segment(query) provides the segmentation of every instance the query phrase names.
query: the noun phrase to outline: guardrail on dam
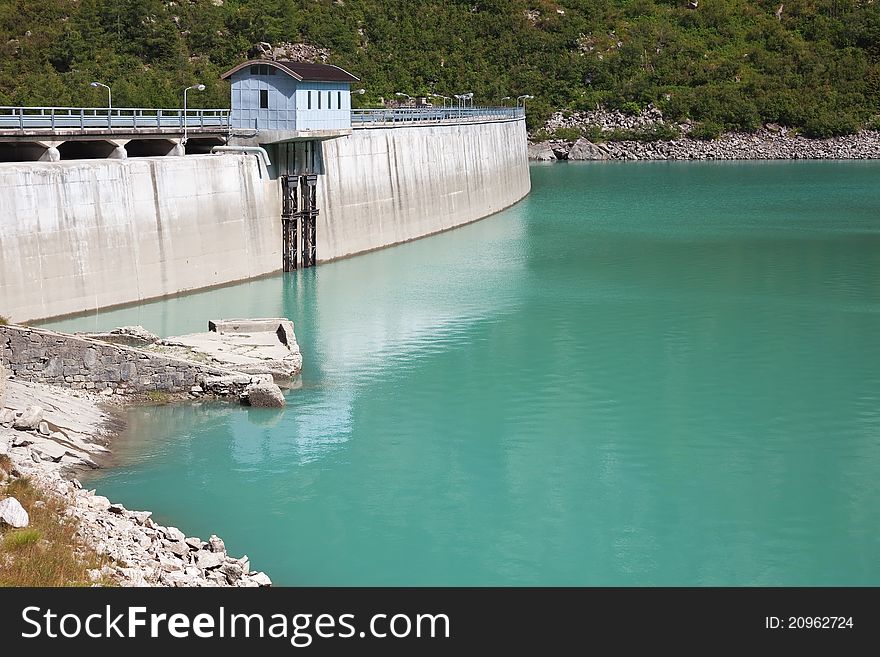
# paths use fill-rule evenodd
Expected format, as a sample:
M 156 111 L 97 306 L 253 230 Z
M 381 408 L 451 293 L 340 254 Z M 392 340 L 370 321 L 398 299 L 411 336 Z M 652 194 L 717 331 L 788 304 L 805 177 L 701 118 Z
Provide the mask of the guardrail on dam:
M 225 154 L 0 164 L 0 314 L 19 322 L 82 312 L 225 284 L 282 270 L 281 184 L 255 156 Z M 367 126 L 354 121 L 352 134 L 323 143 L 324 175 L 318 177 L 317 260 L 325 261 L 421 237 L 485 217 L 518 201 L 530 191 L 525 123 L 520 116 L 494 116 L 434 122 L 370 121 Z

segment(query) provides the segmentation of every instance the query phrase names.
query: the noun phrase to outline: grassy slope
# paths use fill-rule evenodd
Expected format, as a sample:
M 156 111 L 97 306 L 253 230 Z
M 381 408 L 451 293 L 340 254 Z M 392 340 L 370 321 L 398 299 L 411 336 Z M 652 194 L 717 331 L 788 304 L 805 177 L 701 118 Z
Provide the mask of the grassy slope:
M 18 478 L 10 481 L 0 481 L 0 499 L 15 497 L 30 515 L 30 525 L 23 529 L 13 529 L 4 525 L 0 527 L 0 586 L 46 587 L 69 586 L 88 586 L 92 584 L 87 573 L 90 569 L 99 568 L 105 563 L 92 549 L 83 544 L 77 533 L 77 522 L 66 515 L 64 501 L 34 485 L 27 478 Z M 0 456 L 0 472 L 9 473 L 13 468 L 7 456 Z

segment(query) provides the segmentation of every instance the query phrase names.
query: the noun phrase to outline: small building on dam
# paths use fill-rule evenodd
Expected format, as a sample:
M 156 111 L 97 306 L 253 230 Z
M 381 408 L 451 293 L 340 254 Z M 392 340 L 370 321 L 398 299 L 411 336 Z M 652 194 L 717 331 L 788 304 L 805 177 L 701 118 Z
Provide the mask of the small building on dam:
M 231 104 L 230 125 L 231 129 L 247 129 L 277 131 L 328 131 L 347 130 L 351 128 L 351 84 L 360 80 L 338 66 L 300 62 L 253 60 L 242 63 L 220 76 L 231 82 Z
M 516 203 L 530 191 L 524 109 L 508 107 L 437 107 L 351 110 L 351 86 L 361 80 L 336 65 L 251 59 L 221 75 L 230 82 L 230 108 L 212 110 L 124 108 L 0 108 L 0 315 L 17 322 L 45 319 L 147 300 L 295 269 L 416 239 L 480 219 Z

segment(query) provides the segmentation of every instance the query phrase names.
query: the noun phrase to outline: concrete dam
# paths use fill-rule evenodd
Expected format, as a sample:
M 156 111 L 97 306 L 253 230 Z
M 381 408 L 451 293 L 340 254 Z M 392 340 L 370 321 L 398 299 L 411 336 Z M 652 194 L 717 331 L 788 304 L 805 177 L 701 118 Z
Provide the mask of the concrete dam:
M 282 270 L 282 193 L 277 168 L 283 145 L 268 148 L 272 166 L 251 154 L 201 155 L 0 163 L 0 315 L 19 322 L 77 313 L 230 283 Z M 316 261 L 323 262 L 422 237 L 483 218 L 516 203 L 530 191 L 525 121 L 519 117 L 417 124 L 362 125 L 343 136 L 322 143 L 323 175 L 317 176 Z

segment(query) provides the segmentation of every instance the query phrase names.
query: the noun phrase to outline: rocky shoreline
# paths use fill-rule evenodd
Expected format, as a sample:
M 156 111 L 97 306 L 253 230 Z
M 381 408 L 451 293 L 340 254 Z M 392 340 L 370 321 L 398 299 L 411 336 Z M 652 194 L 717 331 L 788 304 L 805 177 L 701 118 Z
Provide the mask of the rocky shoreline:
M 206 541 L 185 535 L 180 529 L 155 523 L 149 511 L 131 511 L 83 487 L 75 476 L 87 467 L 98 467 L 93 461 L 84 463 L 83 452 L 95 456 L 107 452 L 106 444 L 111 441 L 117 425 L 106 406 L 107 400 L 94 393 L 64 390 L 53 386 L 9 380 L 5 382 L 11 399 L 7 408 L 0 412 L 0 455 L 8 458 L 11 472 L 0 468 L 0 482 L 25 477 L 47 494 L 62 499 L 67 515 L 78 522 L 78 534 L 85 544 L 107 559 L 107 564 L 88 573 L 94 582 L 111 581 L 119 586 L 255 587 L 272 585 L 266 573 L 252 570 L 247 555 L 237 558 L 227 554 L 223 541 L 214 535 Z M 46 435 L 50 428 L 63 437 L 51 443 Z
M 807 138 L 778 125 L 768 124 L 753 133 L 730 132 L 708 140 L 690 137 L 695 125 L 665 122 L 661 113 L 655 108 L 649 108 L 636 116 L 605 110 L 564 115 L 558 112 L 545 125 L 542 134 L 589 134 L 593 140 L 586 137 L 532 141 L 527 152 L 532 161 L 650 160 L 735 160 L 880 159 L 880 131 L 864 130 L 856 134 L 822 139 Z M 618 139 L 621 135 L 647 134 L 661 126 L 679 134 L 679 138 L 654 140 Z
M 66 514 L 77 522 L 79 539 L 107 561 L 105 566 L 89 571 L 89 578 L 97 585 L 109 582 L 122 586 L 241 587 L 271 586 L 271 579 L 261 571 L 252 570 L 249 558 L 229 556 L 223 540 L 213 534 L 206 540 L 188 536 L 176 527 L 159 525 L 152 520 L 150 511 L 131 511 L 84 487 L 75 476 L 107 459 L 111 441 L 122 425 L 116 414 L 125 405 L 143 402 L 143 391 L 106 387 L 96 392 L 116 363 L 97 359 L 81 382 L 71 375 L 66 387 L 41 381 L 41 373 L 16 360 L 20 375 L 11 377 L 0 361 L 0 487 L 23 477 L 48 496 L 60 499 Z M 238 376 L 266 376 L 269 382 L 249 385 L 240 396 L 252 406 L 284 406 L 284 398 L 273 378 L 289 388 L 302 369 L 302 358 L 293 331 L 293 324 L 286 319 L 270 320 L 231 320 L 211 332 L 162 341 L 140 329 L 121 329 L 103 336 L 109 344 L 125 344 L 147 357 L 151 350 L 175 349 L 183 356 L 208 362 L 213 366 L 237 367 L 247 373 Z M 4 497 L 0 523 L 20 530 L 28 526 L 28 510 L 12 497 Z M 64 367 L 79 372 L 86 357 L 78 356 L 78 337 L 58 334 L 57 350 L 64 358 Z M 42 348 L 46 353 L 35 354 L 36 362 L 50 363 L 54 358 L 40 330 L 15 327 L 32 351 Z M 98 384 L 87 390 L 88 378 L 95 378 Z M 264 385 L 267 399 L 258 397 Z M 207 394 L 201 387 L 195 396 Z

